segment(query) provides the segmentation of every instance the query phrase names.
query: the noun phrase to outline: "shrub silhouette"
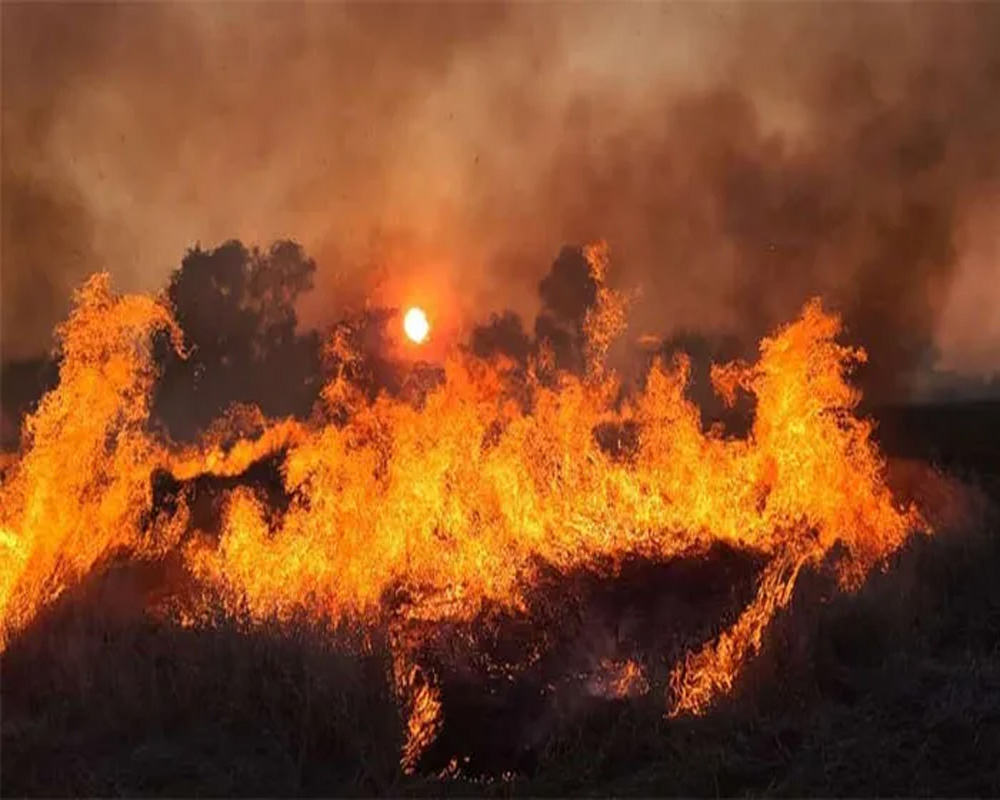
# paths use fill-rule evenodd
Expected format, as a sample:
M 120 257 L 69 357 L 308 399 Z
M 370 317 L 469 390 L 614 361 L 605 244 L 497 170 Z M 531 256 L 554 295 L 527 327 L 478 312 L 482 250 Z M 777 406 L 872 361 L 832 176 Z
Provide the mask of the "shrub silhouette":
M 319 338 L 315 332 L 299 333 L 295 304 L 298 297 L 312 287 L 316 265 L 294 241 L 278 241 L 265 251 L 232 240 L 211 251 L 196 247 L 188 251 L 179 269 L 173 272 L 166 292 L 191 353 L 185 359 L 175 354 L 165 340 L 158 342 L 158 358 L 164 367 L 155 400 L 155 411 L 174 438 L 188 438 L 203 430 L 233 403 L 257 405 L 267 416 L 307 415 L 317 395 L 319 370 Z

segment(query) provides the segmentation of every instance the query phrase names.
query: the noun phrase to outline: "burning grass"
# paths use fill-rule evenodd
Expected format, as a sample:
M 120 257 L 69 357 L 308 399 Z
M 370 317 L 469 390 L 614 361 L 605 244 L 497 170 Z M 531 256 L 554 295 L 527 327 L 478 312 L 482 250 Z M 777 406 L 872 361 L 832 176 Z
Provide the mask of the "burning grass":
M 743 672 L 732 692 L 703 717 L 664 717 L 662 697 L 653 692 L 619 699 L 592 692 L 582 666 L 608 646 L 612 617 L 633 619 L 621 639 L 638 653 L 662 631 L 664 651 L 684 651 L 683 619 L 693 640 L 708 633 L 728 600 L 726 586 L 742 586 L 734 606 L 752 594 L 755 566 L 733 551 L 656 567 L 644 561 L 627 564 L 617 582 L 588 573 L 545 587 L 531 618 L 512 617 L 486 630 L 464 654 L 481 659 L 465 668 L 454 658 L 464 637 L 438 630 L 437 662 L 450 665 L 442 675 L 443 725 L 424 756 L 418 775 L 405 775 L 398 762 L 408 724 L 391 682 L 392 659 L 386 629 L 332 630 L 303 618 L 264 624 L 217 608 L 212 623 L 187 628 L 148 617 L 140 602 L 157 580 L 132 562 L 95 572 L 36 617 L 3 653 L 2 789 L 5 796 L 434 794 L 565 796 L 582 792 L 623 795 L 992 795 L 1000 788 L 997 751 L 1000 595 L 995 577 L 1000 551 L 994 522 L 953 535 L 915 540 L 855 595 L 839 592 L 834 575 L 811 572 L 765 635 L 760 654 Z M 556 637 L 546 662 L 512 680 L 480 670 L 483 661 L 523 652 L 542 636 Z M 546 614 L 573 621 L 559 633 Z
M 395 734 L 369 747 L 395 750 L 399 766 L 371 768 L 371 790 L 391 791 L 399 769 L 499 774 L 550 737 L 563 713 L 544 723 L 554 707 L 587 705 L 586 697 L 639 698 L 673 718 L 695 718 L 728 699 L 792 601 L 803 574 L 829 574 L 837 591 L 855 591 L 918 533 L 932 528 L 916 505 L 893 499 L 870 423 L 854 414 L 859 398 L 847 379 L 864 352 L 838 343 L 839 321 L 814 300 L 800 317 L 761 342 L 758 362 L 714 367 L 715 388 L 729 402 L 746 392 L 756 407 L 751 431 L 743 439 L 703 425 L 698 409 L 684 394 L 690 368 L 685 358 L 653 365 L 641 389 L 624 388 L 604 363 L 608 348 L 625 324 L 624 298 L 606 287 L 607 252 L 595 247 L 587 251 L 598 299 L 586 317 L 586 368 L 582 377 L 558 371 L 542 356 L 520 371 L 508 362 L 455 354 L 445 363 L 443 381 L 407 401 L 382 395 L 370 400 L 342 373 L 333 376 L 310 423 L 266 420 L 247 411 L 232 416 L 199 444 L 182 449 L 150 432 L 151 335 L 166 330 L 180 351 L 182 335 L 167 310 L 152 298 L 115 296 L 101 275 L 86 283 L 60 333 L 64 356 L 58 384 L 27 422 L 21 457 L 6 470 L 0 495 L 0 605 L 3 645 L 23 652 L 8 665 L 46 656 L 23 648 L 52 647 L 39 622 L 110 563 L 159 564 L 158 590 L 126 601 L 148 615 L 124 629 L 125 649 L 141 648 L 146 624 L 170 628 L 156 648 L 214 647 L 220 613 L 252 649 L 257 636 L 300 636 L 305 650 L 332 639 L 321 632 L 338 625 L 359 633 L 348 644 L 347 675 L 374 652 L 382 653 L 381 690 L 400 719 Z M 468 688 L 488 685 L 500 699 L 490 712 L 509 732 L 510 753 L 471 767 Z M 660 607 L 684 581 L 669 565 L 696 563 L 733 578 L 671 618 Z M 325 689 L 291 679 L 306 729 Z M 302 790 L 303 737 L 322 734 L 304 729 L 291 754 L 291 791 Z M 608 448 L 599 430 L 633 431 L 628 448 Z M 616 588 L 646 586 L 647 601 L 612 602 Z M 272 477 L 248 483 L 247 469 L 273 459 Z M 207 510 L 183 486 L 213 487 Z M 645 640 L 621 627 L 638 608 Z M 141 702 L 137 691 L 120 691 L 124 705 Z M 157 496 L 156 485 L 169 485 L 170 503 Z M 88 791 L 104 793 L 107 785 L 82 782 Z M 241 651 L 227 668 L 242 674 Z

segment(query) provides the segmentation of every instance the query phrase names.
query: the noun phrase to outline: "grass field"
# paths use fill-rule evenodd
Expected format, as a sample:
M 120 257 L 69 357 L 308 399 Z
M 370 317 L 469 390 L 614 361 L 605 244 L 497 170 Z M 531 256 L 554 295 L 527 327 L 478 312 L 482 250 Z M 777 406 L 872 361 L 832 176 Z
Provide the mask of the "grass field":
M 308 622 L 260 628 L 223 615 L 208 628 L 184 628 L 154 620 L 140 611 L 163 565 L 123 565 L 91 576 L 12 642 L 2 657 L 2 792 L 3 796 L 128 795 L 568 795 L 1000 795 L 1000 523 L 988 510 L 965 528 L 914 540 L 854 596 L 837 592 L 826 574 L 808 574 L 731 695 L 703 718 L 665 718 L 663 692 L 611 701 L 592 695 L 564 669 L 608 634 L 607 609 L 625 610 L 639 620 L 620 639 L 658 645 L 662 663 L 648 662 L 652 674 L 686 641 L 706 635 L 753 586 L 754 565 L 738 554 L 720 551 L 699 563 L 630 566 L 614 586 L 587 575 L 555 576 L 525 618 L 504 620 L 470 633 L 493 652 L 544 645 L 549 654 L 514 681 L 469 680 L 458 670 L 443 679 L 444 727 L 413 775 L 403 775 L 398 762 L 406 725 L 393 698 L 389 650 L 378 633 L 321 629 Z M 877 410 L 882 443 L 890 455 L 934 463 L 1000 501 L 1000 404 Z M 469 758 L 446 770 L 454 752 Z M 454 631 L 456 642 L 471 631 Z

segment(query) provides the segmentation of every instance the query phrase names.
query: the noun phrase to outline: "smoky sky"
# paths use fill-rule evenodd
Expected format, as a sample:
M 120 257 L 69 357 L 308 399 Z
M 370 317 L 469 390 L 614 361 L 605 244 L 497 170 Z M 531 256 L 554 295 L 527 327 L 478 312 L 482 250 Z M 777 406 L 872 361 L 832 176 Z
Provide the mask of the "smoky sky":
M 983 373 L 1000 368 L 1000 248 L 996 224 L 1000 173 L 1000 8 L 991 4 L 488 5 L 482 4 L 171 4 L 3 4 L 2 335 L 5 358 L 43 351 L 75 285 L 91 270 L 108 269 L 122 290 L 158 290 L 192 244 L 211 246 L 235 237 L 260 245 L 285 236 L 301 242 L 318 263 L 316 286 L 299 309 L 307 324 L 329 323 L 347 304 L 424 300 L 457 332 L 508 308 L 527 316 L 538 311 L 538 283 L 564 244 L 608 240 L 617 284 L 633 290 L 632 334 L 700 330 L 753 340 L 795 313 L 815 293 L 846 317 L 850 337 L 869 348 L 873 369 L 891 389 L 935 358 L 947 368 Z

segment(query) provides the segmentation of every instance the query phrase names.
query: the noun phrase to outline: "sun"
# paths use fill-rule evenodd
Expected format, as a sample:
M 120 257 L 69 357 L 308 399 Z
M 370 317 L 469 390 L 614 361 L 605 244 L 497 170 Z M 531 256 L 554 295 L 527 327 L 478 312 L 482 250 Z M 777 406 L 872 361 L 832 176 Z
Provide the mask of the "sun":
M 407 337 L 413 342 L 419 344 L 425 341 L 430 331 L 430 323 L 424 311 L 418 307 L 411 307 L 405 314 L 403 322 L 404 331 Z

